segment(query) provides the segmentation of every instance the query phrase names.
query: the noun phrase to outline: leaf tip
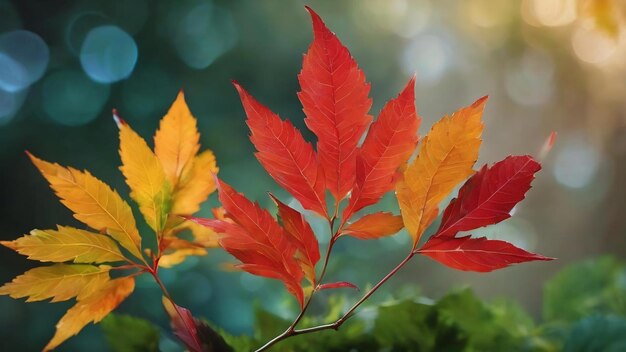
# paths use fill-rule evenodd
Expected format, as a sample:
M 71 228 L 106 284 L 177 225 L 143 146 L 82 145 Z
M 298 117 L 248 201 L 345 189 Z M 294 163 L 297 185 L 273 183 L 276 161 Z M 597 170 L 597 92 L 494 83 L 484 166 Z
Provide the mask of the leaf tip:
M 472 105 L 472 107 L 476 107 L 483 106 L 489 98 L 489 96 L 487 95 L 484 96 L 476 100 Z
M 329 31 L 328 29 L 319 15 L 310 7 L 305 5 L 305 8 L 311 17 L 312 22 L 314 31 L 314 34 L 319 32 L 317 31 Z
M 127 125 L 126 121 L 121 118 L 118 113 L 117 109 L 113 108 L 115 109 L 112 109 L 112 115 L 113 119 L 117 126 L 117 127 L 121 129 L 122 126 Z
M 538 156 L 540 160 L 545 158 L 549 153 L 553 147 L 556 141 L 558 135 L 556 131 L 552 131 L 544 143 L 540 151 Z
M 246 90 L 241 86 L 237 80 L 233 79 L 231 82 L 237 91 L 239 95 L 242 100 L 246 97 L 248 96 L 248 94 Z
M 10 249 L 15 250 L 17 248 L 14 242 L 15 241 L 0 241 L 0 245 L 2 245 Z

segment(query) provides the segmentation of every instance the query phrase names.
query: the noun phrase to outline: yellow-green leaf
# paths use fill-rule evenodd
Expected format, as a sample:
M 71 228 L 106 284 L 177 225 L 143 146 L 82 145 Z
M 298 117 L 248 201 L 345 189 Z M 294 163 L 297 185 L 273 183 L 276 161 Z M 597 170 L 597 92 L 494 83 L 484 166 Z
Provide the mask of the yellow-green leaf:
M 72 336 L 78 334 L 82 328 L 91 322 L 98 323 L 111 312 L 125 299 L 133 292 L 135 285 L 134 278 L 126 277 L 109 281 L 99 290 L 88 296 L 85 295 L 78 298 L 78 302 L 71 308 L 66 313 L 56 325 L 56 333 L 44 349 L 44 351 L 50 351 Z
M 178 186 L 174 195 L 174 199 L 172 209 L 172 213 L 190 215 L 196 212 L 200 209 L 200 204 L 206 200 L 209 194 L 213 192 L 216 188 L 214 176 L 219 170 L 216 164 L 215 157 L 212 151 L 206 150 L 195 158 L 182 173 Z
M 157 232 L 161 231 L 164 227 L 170 207 L 172 189 L 159 160 L 141 137 L 125 123 L 119 123 L 120 131 L 120 154 L 123 164 L 121 169 L 131 190 L 130 195 L 137 203 L 142 214 L 151 228 Z
M 75 263 L 100 263 L 109 262 L 128 261 L 120 251 L 115 242 L 109 236 L 69 227 L 58 226 L 58 230 L 31 230 L 30 235 L 26 235 L 13 241 L 4 241 L 0 243 L 26 256 L 30 259 L 45 262 L 61 262 L 72 261 Z
M 443 118 L 434 125 L 427 136 L 423 138 L 418 156 L 406 169 L 402 179 L 396 184 L 396 192 L 405 226 L 416 244 L 425 230 L 437 217 L 439 203 L 453 190 L 455 186 L 473 173 L 472 167 L 477 160 L 483 126 L 481 118 L 486 97 L 478 100 L 471 105 Z
M 87 171 L 81 171 L 71 168 L 66 168 L 54 163 L 49 163 L 29 154 L 30 158 L 50 184 L 52 188 L 60 198 L 64 205 L 74 212 L 74 217 L 94 229 L 100 231 L 105 231 L 131 253 L 138 258 L 143 258 L 140 250 L 141 246 L 141 239 L 130 207 L 118 194 L 107 185 L 93 176 Z
M 185 101 L 183 92 L 181 91 L 168 112 L 160 122 L 160 126 L 154 137 L 155 143 L 155 152 L 162 164 L 166 174 L 172 185 L 176 186 L 183 171 L 186 166 L 194 157 L 199 149 L 199 136 L 196 125 L 196 120 L 192 115 Z
M 87 296 L 99 290 L 109 279 L 109 266 L 97 266 L 78 264 L 71 265 L 65 264 L 55 264 L 53 265 L 31 269 L 13 279 L 14 280 L 0 287 L 0 295 L 8 295 L 15 299 L 19 298 L 28 297 L 26 301 L 31 302 L 52 298 L 51 302 L 55 302 L 64 301 L 74 297 L 82 297 Z

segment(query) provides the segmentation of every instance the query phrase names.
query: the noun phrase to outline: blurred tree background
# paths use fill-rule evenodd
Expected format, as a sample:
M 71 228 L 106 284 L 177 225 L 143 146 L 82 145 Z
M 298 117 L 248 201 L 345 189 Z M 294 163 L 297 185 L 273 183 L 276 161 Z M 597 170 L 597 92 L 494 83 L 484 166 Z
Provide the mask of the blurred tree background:
M 301 58 L 313 36 L 304 4 L 313 7 L 349 48 L 372 83 L 373 115 L 377 114 L 385 101 L 396 95 L 413 73 L 417 75 L 416 98 L 424 135 L 434 121 L 485 94 L 491 95 L 484 117 L 486 123 L 480 165 L 513 154 L 536 153 L 552 130 L 560 136 L 526 201 L 516 211 L 516 217 L 479 234 L 508 240 L 526 249 L 559 258 L 555 262 L 527 264 L 487 275 L 454 271 L 421 257 L 373 297 L 377 301 L 408 284 L 419 284 L 424 295 L 438 299 L 451 288 L 468 284 L 481 298 L 508 297 L 518 301 L 537 318 L 541 309 L 543 283 L 564 265 L 602 253 L 626 255 L 626 224 L 623 220 L 626 196 L 626 7 L 620 0 L 469 0 L 465 1 L 405 0 L 220 1 L 200 0 L 166 1 L 133 0 L 72 1 L 0 0 L 0 192 L 1 240 L 13 239 L 35 228 L 50 228 L 57 224 L 77 224 L 22 152 L 28 149 L 42 158 L 88 170 L 127 196 L 128 190 L 118 169 L 117 130 L 110 116 L 113 107 L 144 137 L 150 136 L 180 89 L 184 89 L 190 108 L 198 119 L 203 145 L 216 153 L 221 178 L 273 210 L 265 191 L 269 190 L 288 200 L 254 158 L 243 111 L 229 80 L 238 79 L 258 99 L 305 131 L 305 137 L 313 141 L 312 134 L 304 129 L 303 114 L 296 96 Z M 219 250 L 212 250 L 207 257 L 188 259 L 182 266 L 163 270 L 163 278 L 178 302 L 233 334 L 252 332 L 253 303 L 280 315 L 290 315 L 293 302 L 286 300 L 280 284 L 243 273 L 224 271 L 224 264 L 233 261 Z M 328 279 L 349 280 L 363 286 L 376 281 L 402 258 L 409 237 L 404 233 L 375 242 L 357 243 L 349 239 L 339 241 Z M 38 350 L 51 337 L 57 320 L 69 304 L 25 303 L 0 296 L 0 350 Z M 139 280 L 137 290 L 119 310 L 167 326 L 157 287 L 147 277 Z M 58 350 L 107 350 L 99 328 L 91 326 Z M 10 250 L 4 250 L 0 266 L 0 281 L 6 282 L 32 264 Z M 217 200 L 213 195 L 200 214 L 208 217 Z M 398 211 L 390 198 L 381 207 Z M 328 241 L 320 225 L 320 242 Z

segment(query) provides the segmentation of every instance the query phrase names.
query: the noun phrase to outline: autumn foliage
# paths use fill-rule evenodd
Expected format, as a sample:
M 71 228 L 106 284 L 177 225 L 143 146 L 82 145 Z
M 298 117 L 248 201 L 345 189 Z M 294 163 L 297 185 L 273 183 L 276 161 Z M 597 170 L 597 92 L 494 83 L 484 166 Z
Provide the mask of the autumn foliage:
M 188 109 L 181 92 L 168 113 L 163 119 L 154 139 L 155 151 L 114 112 L 114 116 L 119 129 L 121 170 L 130 189 L 131 198 L 136 202 L 146 222 L 154 232 L 157 244 L 156 250 L 144 247 L 131 207 L 117 192 L 88 172 L 44 161 L 27 152 L 27 154 L 65 206 L 73 212 L 76 219 L 88 226 L 91 231 L 65 226 L 47 230 L 34 230 L 28 235 L 2 244 L 33 260 L 55 264 L 31 269 L 0 288 L 0 293 L 16 298 L 26 297 L 28 302 L 50 299 L 52 303 L 76 298 L 76 304 L 59 320 L 56 333 L 44 350 L 50 350 L 77 333 L 90 322 L 98 323 L 134 291 L 134 276 L 146 272 L 156 274 L 159 267 L 170 267 L 183 261 L 187 256 L 206 254 L 206 247 L 216 247 L 216 234 L 212 231 L 183 220 L 179 215 L 189 215 L 199 210 L 200 205 L 215 188 L 213 174 L 218 172 L 213 153 L 207 150 L 199 154 L 199 138 L 195 120 Z M 192 232 L 193 240 L 186 240 L 178 236 L 184 229 Z M 116 269 L 127 276 L 111 279 L 110 273 Z
M 176 265 L 190 255 L 200 255 L 217 243 L 240 262 L 239 268 L 249 273 L 281 281 L 302 310 L 291 326 L 261 349 L 290 336 L 340 326 L 357 307 L 412 258 L 419 253 L 457 270 L 488 272 L 518 263 L 552 259 L 529 252 L 503 241 L 471 236 L 467 232 L 508 219 L 514 206 L 523 199 L 541 165 L 531 156 L 513 156 L 475 171 L 484 126 L 481 118 L 488 97 L 482 98 L 435 123 L 422 139 L 417 140 L 421 120 L 415 107 L 414 78 L 410 78 L 398 96 L 387 102 L 374 120 L 371 114 L 370 86 L 351 54 L 316 13 L 307 7 L 312 19 L 314 39 L 305 55 L 298 79 L 301 89 L 297 94 L 306 117 L 304 122 L 316 137 L 315 148 L 288 119 L 283 119 L 252 96 L 240 83 L 233 83 L 241 99 L 256 156 L 269 175 L 298 202 L 293 202 L 270 195 L 278 211 L 264 209 L 217 176 L 216 160 L 210 151 L 199 153 L 199 134 L 181 93 L 168 114 L 164 117 L 154 138 L 155 151 L 116 114 L 120 135 L 121 170 L 140 211 L 157 238 L 158 249 L 144 248 L 130 207 L 116 192 L 89 173 L 49 163 L 28 154 L 64 204 L 92 231 L 60 226 L 57 230 L 33 230 L 30 235 L 3 244 L 34 260 L 56 263 L 28 271 L 0 289 L 0 293 L 31 301 L 51 298 L 53 302 L 76 298 L 77 304 L 58 322 L 56 335 L 45 349 L 52 349 L 91 321 L 98 322 L 133 291 L 134 275 L 148 271 L 158 280 L 157 268 Z M 408 256 L 338 320 L 327 325 L 300 330 L 296 329 L 312 298 L 320 290 L 357 286 L 348 282 L 325 282 L 324 278 L 332 247 L 343 235 L 370 241 L 395 234 L 404 228 L 413 239 Z M 196 323 L 190 312 L 167 300 L 166 305 L 178 335 L 191 350 L 203 349 L 194 332 Z M 307 213 L 326 219 L 332 236 L 325 252 L 321 256 L 318 240 L 307 219 Z M 199 218 L 191 216 L 215 188 L 223 209 L 215 210 L 215 218 Z M 387 193 L 394 192 L 401 213 L 381 212 L 367 213 L 367 207 L 376 204 Z M 457 195 L 444 209 L 439 229 L 424 242 L 421 237 L 440 215 L 440 203 L 462 182 Z M 119 268 L 140 270 L 125 277 L 111 280 L 108 272 Z M 183 230 L 193 231 L 193 242 L 176 235 Z

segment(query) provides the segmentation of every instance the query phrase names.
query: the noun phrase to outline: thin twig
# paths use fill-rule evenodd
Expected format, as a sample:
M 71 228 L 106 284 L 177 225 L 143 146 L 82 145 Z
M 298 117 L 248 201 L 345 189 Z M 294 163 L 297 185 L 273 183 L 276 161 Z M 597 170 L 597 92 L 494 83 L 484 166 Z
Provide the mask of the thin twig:
M 412 250 L 399 264 L 386 275 L 374 286 L 358 301 L 341 317 L 334 322 L 317 326 L 301 329 L 295 329 L 295 324 L 292 324 L 289 329 L 274 338 L 255 351 L 258 352 L 263 351 L 280 341 L 292 336 L 315 332 L 328 329 L 337 330 L 353 315 L 354 311 L 372 295 L 387 281 L 401 269 L 405 264 L 409 262 L 416 253 Z M 300 312 L 302 316 L 304 313 Z

